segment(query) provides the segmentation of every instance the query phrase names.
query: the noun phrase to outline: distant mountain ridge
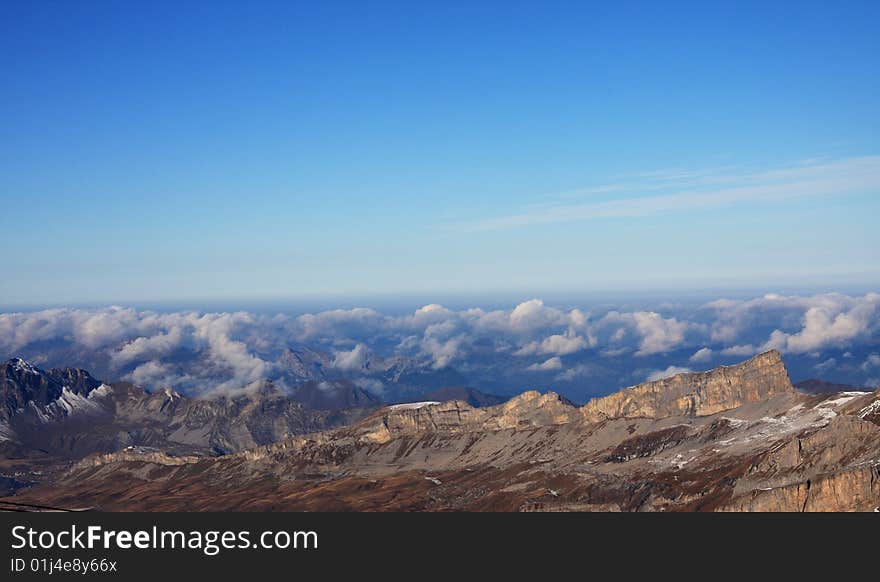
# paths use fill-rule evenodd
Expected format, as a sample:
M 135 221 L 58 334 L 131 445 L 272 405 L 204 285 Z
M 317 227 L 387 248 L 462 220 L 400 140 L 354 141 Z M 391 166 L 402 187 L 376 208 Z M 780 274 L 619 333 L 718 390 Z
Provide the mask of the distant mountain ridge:
M 293 435 L 322 430 L 352 422 L 383 405 L 382 398 L 347 379 L 330 377 L 320 374 L 327 357 L 316 351 L 295 352 L 291 350 L 288 357 L 299 365 L 300 383 L 284 389 L 271 380 L 263 380 L 231 395 L 220 393 L 200 398 L 189 398 L 169 388 L 150 392 L 128 382 L 102 383 L 84 370 L 73 368 L 42 369 L 20 358 L 14 358 L 0 364 L 0 446 L 18 456 L 27 455 L 30 449 L 73 459 L 94 452 L 111 452 L 127 447 L 150 447 L 181 454 L 224 454 L 278 441 Z M 445 400 L 460 396 L 477 406 L 496 404 L 503 399 L 468 388 L 439 388 L 430 397 Z M 409 398 L 421 399 L 420 393 Z M 396 362 L 390 366 L 399 371 Z
M 85 371 L 72 368 L 42 370 L 17 357 L 0 365 L 0 443 L 8 451 L 21 456 L 36 450 L 52 455 L 75 458 L 94 452 L 109 452 L 128 447 L 151 447 L 178 453 L 213 454 L 226 453 L 277 441 L 289 436 L 328 428 L 350 422 L 380 405 L 378 400 L 349 383 L 325 382 L 306 403 L 296 401 L 270 381 L 258 382 L 235 396 L 218 395 L 211 398 L 191 399 L 168 388 L 152 393 L 126 382 L 101 383 Z
M 29 408 L 43 414 L 56 415 L 62 412 L 74 402 L 78 402 L 88 398 L 93 391 L 101 387 L 102 383 L 91 377 L 86 371 L 69 368 L 61 368 L 44 371 L 19 358 L 15 358 L 0 364 L 0 422 L 9 423 L 13 417 Z
M 429 391 L 452 386 L 468 386 L 468 380 L 452 367 L 434 368 L 430 362 L 401 356 L 384 357 L 364 348 L 350 359 L 340 358 L 339 351 L 332 352 L 310 345 L 291 344 L 278 351 L 274 348 L 251 354 L 264 363 L 260 377 L 291 389 L 310 382 L 352 382 L 363 390 L 388 401 L 417 399 Z M 80 345 L 62 341 L 28 346 L 25 353 L 10 354 L 47 369 L 75 364 L 97 377 L 128 381 L 156 390 L 170 385 L 185 396 L 200 396 L 220 384 L 240 390 L 244 385 L 236 385 L 224 365 L 217 365 L 205 350 L 179 347 L 152 360 L 125 356 L 127 344 L 99 350 L 90 350 Z M 153 377 L 149 363 L 154 362 L 161 371 Z

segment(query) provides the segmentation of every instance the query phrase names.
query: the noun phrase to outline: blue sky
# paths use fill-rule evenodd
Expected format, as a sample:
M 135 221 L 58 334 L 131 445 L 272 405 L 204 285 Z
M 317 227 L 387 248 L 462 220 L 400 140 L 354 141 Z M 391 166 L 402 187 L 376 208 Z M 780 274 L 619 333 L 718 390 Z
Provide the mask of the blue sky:
M 700 3 L 436 3 L 434 7 L 384 3 L 259 3 L 196 3 L 4 2 L 0 22 L 0 200 L 6 213 L 0 235 L 6 270 L 0 281 L 0 305 L 404 295 L 594 292 L 749 288 L 876 289 L 880 280 L 876 218 L 880 213 L 880 36 L 878 3 L 738 3 L 716 8 Z

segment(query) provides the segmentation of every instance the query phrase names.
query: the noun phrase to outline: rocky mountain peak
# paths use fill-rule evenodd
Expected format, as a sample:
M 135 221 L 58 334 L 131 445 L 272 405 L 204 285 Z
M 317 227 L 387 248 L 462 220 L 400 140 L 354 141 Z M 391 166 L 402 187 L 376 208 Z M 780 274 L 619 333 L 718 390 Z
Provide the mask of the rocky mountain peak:
M 679 374 L 665 379 L 644 383 L 601 398 L 591 400 L 581 410 L 586 419 L 593 421 L 623 417 L 662 418 L 674 416 L 706 416 L 738 407 L 749 402 L 763 401 L 777 395 L 794 391 L 779 351 L 771 350 L 740 364 L 721 367 L 705 372 Z
M 37 368 L 24 359 L 18 357 L 14 357 L 3 363 L 4 367 L 11 371 L 6 373 L 16 373 L 39 374 L 40 372 Z
M 580 408 L 555 392 L 526 391 L 499 405 L 476 408 L 463 401 L 413 403 L 388 407 L 364 424 L 366 441 L 385 442 L 397 437 L 428 432 L 445 432 L 454 433 L 542 427 L 566 424 L 577 421 L 595 422 L 617 418 L 643 418 L 660 419 L 669 417 L 708 416 L 752 402 L 763 402 L 777 395 L 794 392 L 779 351 L 771 350 L 738 365 L 717 368 L 708 372 L 686 373 L 656 381 L 644 383 L 592 401 Z
M 544 393 L 534 390 L 528 390 L 512 398 L 505 403 L 504 407 L 509 409 L 525 407 L 540 408 L 551 406 L 563 406 L 572 407 L 575 405 L 566 398 L 553 391 L 548 391 Z
M 76 368 L 59 368 L 49 370 L 45 373 L 52 379 L 73 392 L 83 396 L 87 395 L 93 390 L 101 386 L 102 383 L 91 376 L 87 371 Z
M 579 409 L 565 398 L 553 392 L 541 393 L 531 389 L 501 404 L 477 408 L 462 400 L 439 402 L 430 401 L 395 405 L 386 408 L 365 422 L 364 440 L 372 442 L 386 442 L 396 437 L 431 432 L 458 433 L 476 431 L 494 431 L 506 429 L 536 427 L 563 424 L 581 419 Z
M 33 402 L 41 406 L 46 405 L 55 400 L 62 394 L 63 386 L 44 372 L 21 358 L 13 358 L 0 365 L 0 415 L 8 418 L 28 403 Z
M 488 412 L 492 413 L 485 423 L 486 428 L 498 429 L 563 424 L 581 418 L 575 405 L 555 392 L 549 391 L 543 394 L 534 390 L 530 390 L 511 399 L 502 405 L 485 409 Z

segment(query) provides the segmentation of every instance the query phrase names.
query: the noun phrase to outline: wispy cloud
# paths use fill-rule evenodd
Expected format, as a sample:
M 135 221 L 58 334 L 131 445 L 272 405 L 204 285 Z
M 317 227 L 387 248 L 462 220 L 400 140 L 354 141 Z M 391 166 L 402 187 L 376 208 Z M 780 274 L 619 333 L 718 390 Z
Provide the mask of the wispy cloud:
M 533 225 L 613 218 L 641 217 L 755 203 L 768 203 L 822 196 L 838 196 L 880 189 L 880 156 L 865 156 L 841 160 L 827 161 L 810 160 L 770 170 L 731 172 L 684 171 L 661 173 L 636 182 L 602 185 L 559 195 L 556 202 L 537 204 L 517 212 L 447 225 L 453 231 L 488 231 Z M 624 196 L 614 199 L 594 200 L 601 195 L 615 193 Z M 576 197 L 590 197 L 591 201 L 571 202 Z

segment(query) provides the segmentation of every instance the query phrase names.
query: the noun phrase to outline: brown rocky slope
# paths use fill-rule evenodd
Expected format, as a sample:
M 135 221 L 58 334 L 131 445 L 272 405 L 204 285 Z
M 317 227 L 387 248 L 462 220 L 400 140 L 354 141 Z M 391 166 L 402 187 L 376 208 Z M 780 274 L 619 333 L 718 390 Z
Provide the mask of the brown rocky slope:
M 880 504 L 880 393 L 847 392 L 821 395 L 802 394 L 793 390 L 779 352 L 767 352 L 739 365 L 643 384 L 578 407 L 552 393 L 527 392 L 503 404 L 477 409 L 462 401 L 420 403 L 388 407 L 359 422 L 343 428 L 296 437 L 217 458 L 184 457 L 130 453 L 90 457 L 76 464 L 57 483 L 20 492 L 20 500 L 65 506 L 93 506 L 108 510 L 294 510 L 693 511 L 874 511 Z

